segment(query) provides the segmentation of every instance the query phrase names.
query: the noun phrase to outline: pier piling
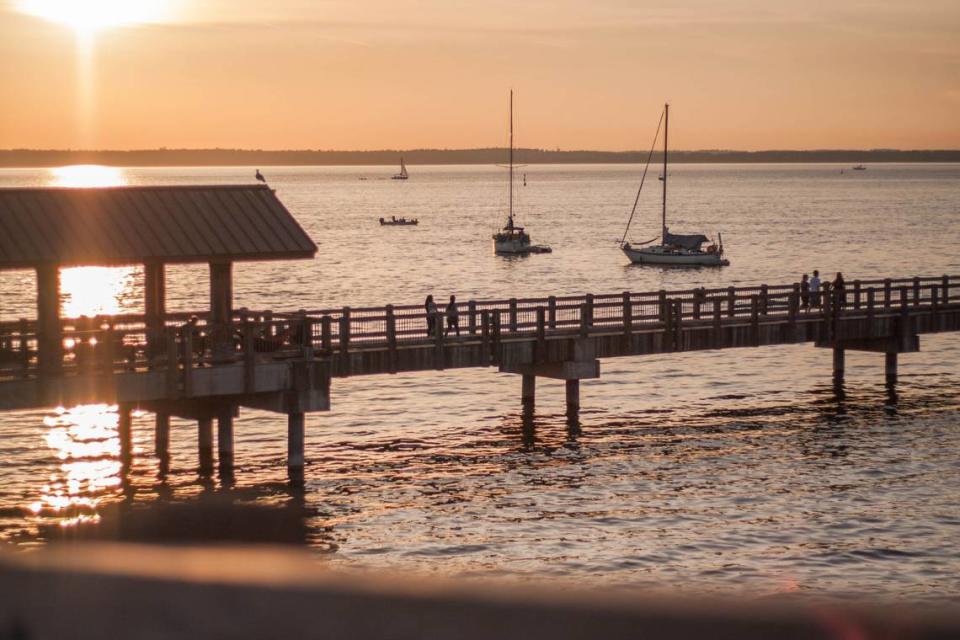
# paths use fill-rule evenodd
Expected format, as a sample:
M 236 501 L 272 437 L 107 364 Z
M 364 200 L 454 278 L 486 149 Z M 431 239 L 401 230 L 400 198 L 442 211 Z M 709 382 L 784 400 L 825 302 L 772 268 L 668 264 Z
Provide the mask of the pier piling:
M 296 476 L 302 476 L 303 468 L 305 464 L 305 415 L 301 412 L 290 412 L 288 415 L 288 448 L 287 465 L 292 479 Z
M 578 379 L 565 380 L 566 390 L 566 406 L 568 415 L 574 415 L 579 412 L 580 404 L 580 380 Z
M 155 454 L 159 459 L 169 458 L 170 426 L 170 417 L 169 413 L 161 412 L 157 412 L 155 416 Z
M 219 473 L 223 476 L 228 476 L 232 475 L 234 464 L 234 428 L 232 407 L 226 406 L 220 409 L 217 418 L 218 458 Z
M 208 417 L 203 417 L 198 420 L 198 442 L 199 466 L 201 474 L 209 474 L 213 468 L 213 431 L 212 418 Z
M 124 405 L 120 405 L 118 409 L 118 434 L 120 445 L 120 456 L 122 465 L 126 468 L 130 466 L 132 459 L 132 439 L 131 410 L 129 406 Z
M 523 406 L 532 408 L 535 403 L 535 396 L 536 376 L 532 374 L 522 374 L 522 389 L 521 398 Z
M 833 348 L 833 377 L 835 381 L 843 381 L 844 377 L 845 361 L 845 350 L 842 348 Z
M 889 352 L 885 354 L 885 372 L 886 382 L 890 384 L 897 382 L 898 356 L 897 352 Z

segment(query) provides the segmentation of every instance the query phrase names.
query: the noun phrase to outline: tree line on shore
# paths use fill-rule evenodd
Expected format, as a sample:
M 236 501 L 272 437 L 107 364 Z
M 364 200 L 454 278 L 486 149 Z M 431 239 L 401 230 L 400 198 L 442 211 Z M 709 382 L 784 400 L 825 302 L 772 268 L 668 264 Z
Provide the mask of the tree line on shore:
M 76 164 L 97 164 L 117 166 L 184 166 L 397 165 L 401 155 L 407 164 L 437 165 L 452 164 L 499 164 L 504 162 L 506 150 L 502 148 L 383 150 L 352 151 L 314 150 L 208 149 L 173 149 L 162 148 L 138 150 L 60 150 L 14 149 L 0 150 L 0 167 L 46 167 Z M 960 162 L 960 150 L 918 150 L 873 149 L 869 150 L 774 150 L 760 151 L 708 150 L 670 151 L 670 161 L 678 163 L 855 163 L 898 162 Z M 630 151 L 555 150 L 522 148 L 515 150 L 515 162 L 525 164 L 564 164 L 645 163 L 648 151 Z M 654 161 L 662 157 L 657 151 Z

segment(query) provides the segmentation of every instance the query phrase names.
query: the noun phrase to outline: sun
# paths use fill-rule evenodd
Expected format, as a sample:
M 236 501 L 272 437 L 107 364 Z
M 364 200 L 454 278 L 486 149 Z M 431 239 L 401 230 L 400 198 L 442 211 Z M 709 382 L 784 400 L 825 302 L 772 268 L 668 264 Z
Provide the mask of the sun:
M 164 0 L 19 0 L 18 5 L 19 11 L 69 26 L 79 33 L 91 33 L 105 28 L 158 21 L 164 17 L 168 3 Z

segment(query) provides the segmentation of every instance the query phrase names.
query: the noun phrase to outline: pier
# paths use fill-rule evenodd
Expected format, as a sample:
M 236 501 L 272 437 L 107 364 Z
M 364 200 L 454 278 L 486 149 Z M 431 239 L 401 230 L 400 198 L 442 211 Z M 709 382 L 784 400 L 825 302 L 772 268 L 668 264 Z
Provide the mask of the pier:
M 458 305 L 460 332 L 428 331 L 428 326 L 445 327 L 445 313 L 431 318 L 420 305 L 286 311 L 234 308 L 232 266 L 234 261 L 311 258 L 317 248 L 268 187 L 130 187 L 106 189 L 0 189 L 0 269 L 36 269 L 36 317 L 0 323 L 0 410 L 18 410 L 95 403 L 118 405 L 122 457 L 130 455 L 130 412 L 136 408 L 156 414 L 156 453 L 162 461 L 168 457 L 171 415 L 196 421 L 200 470 L 213 471 L 215 453 L 221 474 L 233 473 L 234 419 L 243 407 L 286 414 L 290 477 L 301 477 L 304 464 L 305 413 L 330 410 L 332 378 L 476 367 L 517 375 L 520 404 L 533 411 L 538 380 L 564 381 L 568 413 L 575 415 L 581 406 L 580 380 L 600 378 L 602 359 L 804 343 L 833 351 L 833 377 L 842 381 L 846 350 L 876 352 L 888 382 L 895 382 L 899 355 L 920 350 L 920 335 L 960 330 L 960 276 L 854 279 L 841 291 L 824 290 L 805 301 L 797 284 L 464 301 Z M 142 264 L 145 271 L 145 313 L 63 319 L 59 311 L 59 270 L 60 266 Z M 210 271 L 210 307 L 188 313 L 165 311 L 165 263 L 207 263 Z M 74 219 L 75 229 L 54 230 L 67 218 Z

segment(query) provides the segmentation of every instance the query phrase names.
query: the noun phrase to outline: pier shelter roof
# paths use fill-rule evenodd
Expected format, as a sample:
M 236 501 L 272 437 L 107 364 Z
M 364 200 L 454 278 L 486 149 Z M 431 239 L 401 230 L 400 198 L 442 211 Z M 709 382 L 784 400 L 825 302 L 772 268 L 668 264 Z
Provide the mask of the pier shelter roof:
M 138 186 L 83 188 L 44 187 L 40 188 L 0 188 L 0 270 L 36 267 L 43 264 L 65 266 L 252 261 L 312 258 L 318 247 L 267 185 L 179 186 Z

